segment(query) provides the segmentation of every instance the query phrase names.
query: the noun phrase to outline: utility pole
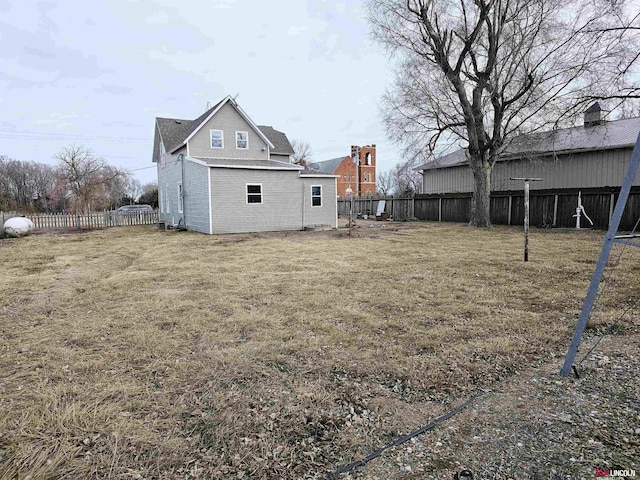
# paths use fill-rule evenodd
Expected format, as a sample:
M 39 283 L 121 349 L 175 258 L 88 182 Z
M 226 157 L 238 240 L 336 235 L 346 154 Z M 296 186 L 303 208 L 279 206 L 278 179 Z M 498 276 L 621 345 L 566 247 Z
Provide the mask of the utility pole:
M 350 208 L 349 213 L 349 219 L 348 223 L 349 231 L 349 236 L 351 237 L 352 222 L 353 210 L 353 192 L 350 186 L 346 189 L 345 194 L 349 197 L 350 201 L 349 208 Z
M 515 178 L 511 177 L 510 180 L 515 180 L 524 181 L 524 231 L 525 235 L 524 244 L 524 261 L 528 263 L 529 257 L 529 244 L 528 240 L 529 228 L 529 181 L 542 181 L 542 178 Z
M 360 160 L 361 146 L 352 146 L 352 160 L 355 164 L 356 168 L 355 167 L 356 175 L 355 190 L 354 195 L 359 198 L 360 188 L 360 181 L 359 177 L 360 173 Z

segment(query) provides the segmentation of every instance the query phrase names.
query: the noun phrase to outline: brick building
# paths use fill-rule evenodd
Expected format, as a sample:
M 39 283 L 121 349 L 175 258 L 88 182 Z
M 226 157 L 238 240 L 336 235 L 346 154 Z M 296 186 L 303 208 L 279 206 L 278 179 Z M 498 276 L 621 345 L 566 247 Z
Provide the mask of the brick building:
M 339 197 L 345 197 L 347 188 L 351 188 L 355 197 L 364 197 L 376 195 L 376 146 L 373 144 L 360 147 L 356 146 L 351 146 L 351 155 L 319 162 L 315 162 L 310 165 L 310 170 L 328 174 L 339 175 L 337 186 L 337 193 Z

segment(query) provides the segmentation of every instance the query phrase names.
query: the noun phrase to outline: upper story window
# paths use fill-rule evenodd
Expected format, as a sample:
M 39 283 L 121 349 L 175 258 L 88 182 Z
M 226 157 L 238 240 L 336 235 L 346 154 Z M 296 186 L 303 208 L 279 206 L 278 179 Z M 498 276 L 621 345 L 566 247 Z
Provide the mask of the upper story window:
M 211 144 L 211 148 L 224 148 L 224 135 L 222 130 L 210 130 Z
M 372 156 L 371 152 L 367 152 L 365 155 L 365 165 L 369 166 L 372 165 L 371 160 L 372 160 Z
M 322 206 L 322 187 L 318 185 L 319 186 L 311 186 L 311 194 L 312 206 Z
M 239 149 L 248 149 L 248 132 L 244 131 L 236 131 L 236 148 Z
M 246 184 L 247 196 L 247 203 L 252 204 L 262 204 L 262 184 Z

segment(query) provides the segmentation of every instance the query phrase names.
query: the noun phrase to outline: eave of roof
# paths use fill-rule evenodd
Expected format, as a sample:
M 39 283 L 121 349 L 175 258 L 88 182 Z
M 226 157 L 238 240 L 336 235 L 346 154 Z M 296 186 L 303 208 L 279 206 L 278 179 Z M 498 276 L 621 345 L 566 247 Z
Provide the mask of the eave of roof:
M 298 165 L 276 160 L 248 160 L 226 159 L 217 159 L 196 157 L 192 157 L 200 162 L 204 162 L 208 167 L 217 168 L 248 169 L 252 170 L 259 169 L 282 170 L 300 171 L 304 168 Z
M 635 145 L 640 129 L 640 117 L 607 122 L 601 125 L 587 127 L 581 126 L 547 132 L 543 132 L 523 135 L 514 139 L 508 150 L 500 156 L 499 161 L 512 160 L 522 158 L 532 158 L 553 155 L 565 155 L 571 153 L 578 153 L 626 148 L 631 148 Z M 416 171 L 454 167 L 468 164 L 464 148 L 425 163 L 415 168 Z

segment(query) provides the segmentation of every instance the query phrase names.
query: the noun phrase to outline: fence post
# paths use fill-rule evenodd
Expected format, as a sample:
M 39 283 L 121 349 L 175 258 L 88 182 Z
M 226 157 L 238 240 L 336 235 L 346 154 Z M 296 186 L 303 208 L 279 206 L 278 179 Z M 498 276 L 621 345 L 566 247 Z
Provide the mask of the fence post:
M 611 193 L 610 197 L 610 201 L 609 216 L 607 223 L 607 229 L 613 215 L 615 204 L 615 193 Z

